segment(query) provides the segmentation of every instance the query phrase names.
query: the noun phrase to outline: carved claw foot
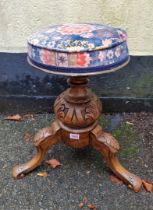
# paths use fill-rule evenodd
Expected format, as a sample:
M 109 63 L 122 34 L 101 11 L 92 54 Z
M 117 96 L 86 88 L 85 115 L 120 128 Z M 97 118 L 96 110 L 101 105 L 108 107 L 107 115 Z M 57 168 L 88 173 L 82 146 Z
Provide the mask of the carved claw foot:
M 51 126 L 52 127 L 44 128 L 38 131 L 34 138 L 35 145 L 37 150 L 37 154 L 30 160 L 24 164 L 14 166 L 12 173 L 13 177 L 16 179 L 18 179 L 22 178 L 28 173 L 40 165 L 45 156 L 47 152 L 50 147 L 56 144 L 60 141 L 60 136 L 59 134 L 60 128 L 56 122 L 53 122 Z
M 141 178 L 133 174 L 123 167 L 120 163 L 116 155 L 119 150 L 119 145 L 116 139 L 110 134 L 102 131 L 102 130 L 101 126 L 98 125 L 91 133 L 91 142 L 92 146 L 96 148 L 97 150 L 101 152 L 101 153 L 105 158 L 106 160 L 108 165 L 114 173 L 117 176 L 126 183 L 128 184 L 128 186 L 136 192 L 140 191 L 142 185 L 142 181 Z

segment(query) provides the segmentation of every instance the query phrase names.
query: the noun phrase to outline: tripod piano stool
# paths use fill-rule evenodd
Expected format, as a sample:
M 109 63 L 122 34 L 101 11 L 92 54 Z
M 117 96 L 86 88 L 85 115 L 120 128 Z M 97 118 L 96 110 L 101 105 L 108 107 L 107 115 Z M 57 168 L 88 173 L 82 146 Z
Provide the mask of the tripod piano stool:
M 124 30 L 100 24 L 62 24 L 48 27 L 32 35 L 28 40 L 28 60 L 29 64 L 45 72 L 55 74 L 68 76 L 68 83 L 70 87 L 58 96 L 54 104 L 55 119 L 51 126 L 38 131 L 34 138 L 35 145 L 37 149 L 36 155 L 29 161 L 24 164 L 18 165 L 13 168 L 13 177 L 17 179 L 21 178 L 41 164 L 49 148 L 61 141 L 70 146 L 76 148 L 82 148 L 91 145 L 99 151 L 104 157 L 110 169 L 132 189 L 136 192 L 140 190 L 142 183 L 142 179 L 130 172 L 121 165 L 117 157 L 117 153 L 119 152 L 119 145 L 116 139 L 110 134 L 104 131 L 98 123 L 98 119 L 102 111 L 102 106 L 100 101 L 96 95 L 87 87 L 88 77 L 93 75 L 113 72 L 127 65 L 130 59 L 128 52 L 127 41 L 127 35 Z

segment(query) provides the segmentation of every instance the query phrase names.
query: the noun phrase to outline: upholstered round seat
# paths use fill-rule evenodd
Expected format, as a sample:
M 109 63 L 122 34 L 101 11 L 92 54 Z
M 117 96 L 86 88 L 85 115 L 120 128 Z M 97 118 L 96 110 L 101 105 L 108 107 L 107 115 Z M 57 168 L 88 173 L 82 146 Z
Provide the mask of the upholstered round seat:
M 36 33 L 29 37 L 28 42 L 28 60 L 30 64 L 40 69 L 49 73 L 62 74 L 73 76 L 97 74 L 108 73 L 119 69 L 128 63 L 129 59 L 128 49 L 127 44 L 127 36 L 125 31 L 121 29 L 99 24 L 66 24 L 60 25 L 51 26 L 40 31 Z

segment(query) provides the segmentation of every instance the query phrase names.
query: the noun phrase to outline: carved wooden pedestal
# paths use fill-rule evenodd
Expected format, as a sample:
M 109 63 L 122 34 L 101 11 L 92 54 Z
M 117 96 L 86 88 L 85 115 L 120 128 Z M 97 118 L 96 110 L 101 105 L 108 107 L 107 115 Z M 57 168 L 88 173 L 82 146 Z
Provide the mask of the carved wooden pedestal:
M 38 131 L 34 138 L 35 145 L 37 149 L 37 153 L 31 160 L 24 164 L 15 166 L 13 169 L 13 177 L 18 179 L 22 177 L 40 165 L 45 155 L 50 147 L 58 143 L 62 140 L 68 145 L 75 148 L 81 148 L 86 146 L 91 145 L 99 151 L 103 155 L 112 171 L 121 179 L 132 189 L 137 193 L 140 189 L 142 184 L 142 180 L 137 176 L 131 173 L 122 166 L 117 158 L 117 154 L 119 150 L 119 145 L 116 139 L 110 134 L 103 131 L 101 126 L 98 123 L 98 119 L 101 113 L 102 109 L 100 100 L 97 97 L 91 90 L 86 87 L 88 80 L 84 77 L 72 77 L 68 80 L 71 87 L 59 95 L 55 102 L 54 107 L 56 118 L 49 128 L 44 128 Z

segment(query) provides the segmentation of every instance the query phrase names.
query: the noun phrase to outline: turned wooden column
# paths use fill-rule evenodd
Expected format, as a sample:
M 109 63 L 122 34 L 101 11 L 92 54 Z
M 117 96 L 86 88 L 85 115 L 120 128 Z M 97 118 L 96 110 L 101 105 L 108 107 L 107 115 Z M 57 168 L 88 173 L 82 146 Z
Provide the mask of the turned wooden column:
M 59 124 L 62 129 L 61 134 L 62 132 L 62 140 L 68 145 L 72 147 L 79 148 L 85 147 L 85 146 L 89 145 L 89 131 L 90 131 L 96 126 L 98 122 L 97 120 L 99 117 L 101 113 L 102 108 L 100 100 L 97 97 L 87 86 L 88 80 L 86 77 L 71 77 L 67 80 L 70 86 L 68 89 L 58 96 L 55 102 L 54 106 L 54 110 L 57 120 Z
M 94 125 L 97 121 L 100 115 L 102 110 L 102 106 L 100 101 L 98 97 L 88 88 L 87 87 L 88 79 L 85 77 L 71 77 L 67 80 L 70 86 L 68 89 L 58 96 L 55 102 L 54 106 L 54 110 L 56 117 L 59 121 L 60 125 L 64 128 L 71 129 L 69 128 L 76 129 L 84 129 L 88 128 L 89 131 L 89 127 Z

